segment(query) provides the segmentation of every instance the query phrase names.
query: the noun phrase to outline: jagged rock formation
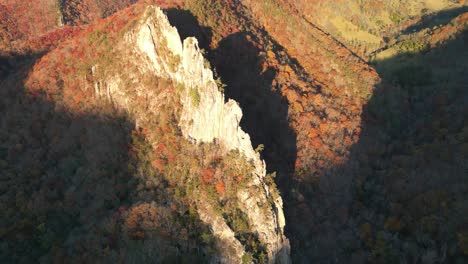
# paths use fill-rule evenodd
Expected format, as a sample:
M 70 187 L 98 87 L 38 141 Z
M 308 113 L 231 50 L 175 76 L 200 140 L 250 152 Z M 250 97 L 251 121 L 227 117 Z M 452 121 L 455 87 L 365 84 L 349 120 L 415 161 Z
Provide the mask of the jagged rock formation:
M 170 25 L 165 16 L 159 8 L 148 7 L 145 15 L 146 19 L 138 28 L 136 35 L 137 48 L 141 54 L 149 59 L 149 66 L 157 76 L 174 80 L 183 86 L 181 98 L 183 108 L 179 124 L 184 135 L 198 142 L 211 142 L 217 139 L 227 150 L 238 149 L 255 167 L 255 176 L 249 188 L 257 188 L 259 192 L 254 196 L 249 194 L 247 189 L 239 191 L 238 195 L 243 211 L 249 216 L 249 222 L 258 233 L 260 240 L 267 245 L 267 249 L 270 259 L 279 258 L 283 262 L 288 260 L 288 241 L 283 233 L 285 224 L 281 197 L 276 197 L 273 207 L 266 214 L 257 204 L 266 204 L 268 199 L 272 196 L 267 185 L 263 182 L 266 172 L 265 165 L 253 148 L 249 136 L 240 128 L 239 124 L 242 117 L 242 111 L 236 102 L 230 99 L 226 104 L 224 95 L 219 91 L 211 70 L 204 66 L 204 59 L 198 47 L 198 41 L 194 38 L 187 38 L 182 44 L 176 29 Z M 213 231 L 224 243 L 230 244 L 234 237 L 232 231 L 227 229 L 227 225 L 221 223 L 212 225 Z M 170 54 L 165 58 L 158 54 L 166 45 Z M 168 62 L 167 57 L 172 57 Z M 204 214 L 202 209 L 200 215 Z M 238 245 L 233 247 L 239 249 Z
M 242 112 L 235 100 L 229 100 L 226 104 L 224 95 L 220 92 L 213 78 L 213 73 L 209 68 L 205 68 L 205 61 L 198 47 L 198 41 L 194 38 L 187 38 L 182 45 L 176 29 L 168 24 L 156 27 L 154 22 L 149 22 L 140 30 L 137 41 L 139 49 L 148 56 L 157 75 L 166 78 L 176 81 L 184 86 L 184 93 L 181 98 L 184 108 L 181 115 L 180 126 L 185 136 L 199 141 L 208 142 L 218 139 L 224 144 L 227 149 L 239 149 L 248 159 L 253 161 L 258 169 L 257 174 L 265 175 L 265 167 L 259 156 L 252 147 L 249 136 L 238 126 L 242 116 Z M 155 53 L 159 46 L 163 46 L 165 41 L 175 61 L 168 61 Z M 155 15 L 159 21 L 166 18 L 161 12 Z M 162 15 L 165 17 L 157 17 Z
M 92 92 L 96 100 L 108 102 L 116 108 L 128 113 L 134 120 L 137 127 L 146 127 L 158 114 L 158 106 L 167 100 L 167 94 L 157 94 L 145 80 L 152 77 L 172 83 L 176 90 L 169 92 L 177 94 L 181 105 L 178 122 L 182 135 L 196 144 L 216 142 L 225 154 L 233 150 L 239 151 L 253 168 L 246 185 L 238 187 L 236 198 L 238 209 L 246 216 L 250 232 L 256 236 L 264 249 L 269 262 L 289 263 L 289 242 L 284 233 L 285 220 L 282 207 L 282 199 L 274 188 L 265 182 L 266 171 L 264 162 L 253 148 L 249 136 L 240 128 L 239 123 L 242 117 L 242 112 L 236 101 L 230 100 L 226 103 L 223 93 L 219 91 L 211 70 L 205 66 L 204 59 L 195 38 L 188 38 L 182 43 L 176 28 L 170 25 L 164 13 L 158 7 L 148 6 L 142 14 L 124 24 L 115 41 L 111 43 L 100 29 L 91 28 L 85 37 L 94 41 L 91 45 L 98 45 L 104 54 L 88 63 L 82 71 L 85 76 L 78 78 L 64 78 L 64 87 L 69 87 L 78 81 L 87 93 Z M 246 245 L 242 244 L 235 230 L 230 227 L 225 218 L 210 205 L 207 197 L 195 192 L 193 197 L 201 220 L 210 228 L 217 242 L 217 261 L 224 263 L 239 263 L 247 252 Z M 110 18 L 103 24 L 110 25 L 125 15 Z M 153 147 L 158 145 L 157 138 L 149 139 Z M 117 64 L 111 62 L 117 53 L 120 59 Z M 42 70 L 39 66 L 35 75 L 40 76 Z

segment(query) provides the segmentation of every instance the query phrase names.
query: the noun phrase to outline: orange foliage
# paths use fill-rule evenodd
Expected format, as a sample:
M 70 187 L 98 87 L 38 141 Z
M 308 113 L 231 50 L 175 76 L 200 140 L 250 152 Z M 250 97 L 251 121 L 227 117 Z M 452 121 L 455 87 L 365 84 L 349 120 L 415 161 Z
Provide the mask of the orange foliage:
M 71 38 L 81 32 L 81 28 L 77 27 L 67 27 L 61 28 L 56 30 L 42 35 L 37 38 L 34 38 L 28 41 L 30 49 L 34 50 L 45 49 L 49 49 L 57 46 L 61 42 L 67 39 Z
M 160 171 L 160 172 L 163 171 L 166 166 L 166 162 L 164 160 L 158 159 L 154 159 L 156 160 L 153 160 L 151 164 L 152 164 L 152 167 Z
M 321 139 L 319 138 L 321 137 L 315 137 L 311 139 L 310 144 L 313 149 L 320 149 L 322 147 L 323 143 Z
M 131 234 L 131 239 L 134 240 L 144 240 L 145 236 L 145 233 L 141 231 L 137 231 Z
M 309 132 L 308 136 L 310 139 L 314 139 L 314 138 L 318 137 L 320 132 L 316 129 L 315 128 L 311 128 Z
M 215 188 L 216 190 L 219 195 L 224 195 L 225 193 L 225 186 L 223 181 L 221 180 L 220 180 L 216 183 Z
M 215 172 L 214 169 L 210 168 L 205 168 L 207 169 L 202 170 L 201 174 L 203 182 L 206 184 L 210 184 L 213 183 L 214 179 Z

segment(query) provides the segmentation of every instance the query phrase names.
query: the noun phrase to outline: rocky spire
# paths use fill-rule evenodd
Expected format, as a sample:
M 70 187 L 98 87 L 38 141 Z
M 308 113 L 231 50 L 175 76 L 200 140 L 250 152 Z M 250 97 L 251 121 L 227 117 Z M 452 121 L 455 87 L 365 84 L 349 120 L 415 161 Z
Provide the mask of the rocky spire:
M 181 42 L 180 37 L 176 29 L 170 25 L 166 17 L 160 9 L 155 7 L 148 7 L 144 21 L 138 29 L 136 48 L 147 57 L 156 75 L 174 80 L 182 87 L 181 99 L 183 107 L 179 124 L 184 136 L 197 142 L 212 142 L 216 140 L 226 151 L 236 149 L 245 155 L 246 159 L 254 165 L 255 171 L 248 190 L 241 189 L 238 193 L 241 208 L 248 217 L 250 225 L 258 235 L 261 242 L 266 245 L 270 261 L 289 262 L 289 241 L 283 234 L 285 223 L 281 196 L 273 198 L 268 186 L 263 182 L 266 172 L 265 163 L 253 148 L 249 135 L 242 130 L 240 123 L 242 116 L 242 111 L 236 101 L 229 99 L 226 103 L 224 94 L 220 91 L 214 79 L 211 69 L 205 66 L 205 60 L 199 48 L 197 39 L 190 37 Z M 225 230 L 228 226 L 219 222 L 220 219 L 205 217 L 207 222 L 209 218 L 219 224 L 211 224 L 214 234 L 224 242 L 233 243 L 233 231 Z M 267 210 L 260 208 L 259 204 L 268 204 L 267 200 L 273 200 L 273 206 Z M 250 189 L 255 189 L 261 190 L 255 195 L 250 195 Z M 208 212 L 199 212 L 203 216 Z M 232 248 L 239 248 L 234 244 Z

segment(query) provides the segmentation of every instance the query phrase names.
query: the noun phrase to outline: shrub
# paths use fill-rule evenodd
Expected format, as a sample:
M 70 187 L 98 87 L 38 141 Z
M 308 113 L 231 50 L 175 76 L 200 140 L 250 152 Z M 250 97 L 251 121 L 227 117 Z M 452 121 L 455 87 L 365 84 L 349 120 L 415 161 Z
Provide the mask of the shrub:
M 219 180 L 215 186 L 215 188 L 216 190 L 219 195 L 224 196 L 225 192 L 225 186 L 223 181 L 221 180 Z
M 399 46 L 401 52 L 403 52 L 407 54 L 415 54 L 424 52 L 429 48 L 428 45 L 425 44 L 416 40 L 409 40 L 402 42 Z
M 203 183 L 208 184 L 209 184 L 213 183 L 214 179 L 214 175 L 215 173 L 214 169 L 210 168 L 207 168 L 203 170 L 201 174 L 202 176 Z
M 220 77 L 219 77 L 215 79 L 215 83 L 217 84 L 218 89 L 220 92 L 224 92 L 224 90 L 226 86 L 222 81 Z
M 196 87 L 194 88 L 190 88 L 189 93 L 190 96 L 193 104 L 194 104 L 194 106 L 198 107 L 200 103 L 201 98 L 200 97 L 200 93 L 199 95 L 198 88 Z
M 403 17 L 402 17 L 397 13 L 391 13 L 390 16 L 390 20 L 395 23 L 400 23 L 403 19 Z

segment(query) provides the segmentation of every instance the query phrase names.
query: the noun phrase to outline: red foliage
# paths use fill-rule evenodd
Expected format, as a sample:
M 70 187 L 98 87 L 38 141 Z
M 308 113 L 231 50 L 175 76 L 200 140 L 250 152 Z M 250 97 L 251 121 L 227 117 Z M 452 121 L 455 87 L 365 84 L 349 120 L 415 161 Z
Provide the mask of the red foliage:
M 160 143 L 153 148 L 155 152 L 165 152 L 167 148 L 166 148 L 165 144 L 161 143 Z
M 11 11 L 7 6 L 0 4 L 0 41 L 9 41 L 21 38 L 22 36 L 21 32 L 18 29 L 17 21 L 12 17 L 11 12 Z
M 125 206 L 120 206 L 118 210 L 120 214 L 123 214 L 128 208 Z
M 136 231 L 131 234 L 131 239 L 134 240 L 144 240 L 145 236 L 145 233 L 141 231 Z
M 215 173 L 214 169 L 210 168 L 205 168 L 207 169 L 202 170 L 201 174 L 203 182 L 203 183 L 208 184 L 212 184 L 214 181 L 214 177 Z
M 161 172 L 162 171 L 163 171 L 166 166 L 166 162 L 164 160 L 160 159 L 157 159 L 153 160 L 151 164 L 153 165 L 151 166 Z
M 58 28 L 57 17 L 58 10 L 55 0 L 37 0 L 33 1 L 15 0 L 4 0 L 4 4 L 10 11 L 17 22 L 18 30 L 23 37 L 34 37 L 45 33 L 51 30 Z

